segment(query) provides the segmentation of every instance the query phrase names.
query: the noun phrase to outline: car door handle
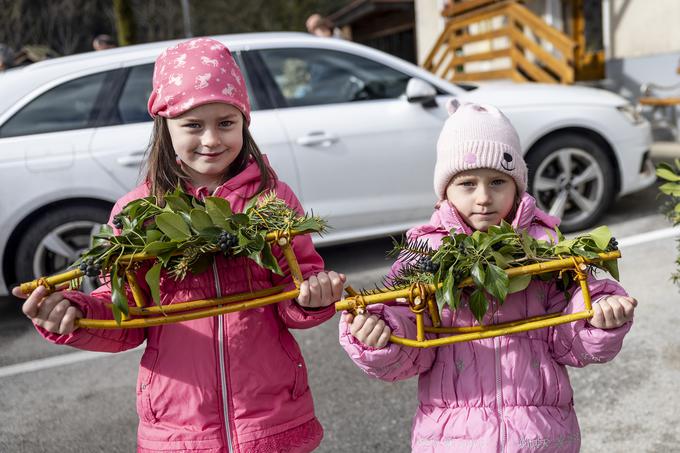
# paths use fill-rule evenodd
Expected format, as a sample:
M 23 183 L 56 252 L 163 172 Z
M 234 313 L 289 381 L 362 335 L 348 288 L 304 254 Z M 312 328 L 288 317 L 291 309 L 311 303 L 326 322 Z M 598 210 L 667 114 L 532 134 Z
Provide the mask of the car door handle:
M 316 131 L 300 137 L 297 139 L 297 143 L 302 146 L 319 146 L 328 147 L 333 143 L 338 141 L 338 137 L 334 135 L 321 131 Z
M 145 151 L 137 151 L 121 157 L 117 158 L 117 161 L 120 165 L 125 166 L 136 167 L 140 165 L 144 161 Z

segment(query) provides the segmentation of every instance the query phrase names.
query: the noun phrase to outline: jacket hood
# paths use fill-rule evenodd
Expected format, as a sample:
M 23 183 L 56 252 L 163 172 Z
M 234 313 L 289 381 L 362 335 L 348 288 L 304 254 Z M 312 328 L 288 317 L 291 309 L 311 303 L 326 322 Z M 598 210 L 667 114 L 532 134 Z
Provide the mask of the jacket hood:
M 532 225 L 537 224 L 547 228 L 552 229 L 560 223 L 559 219 L 540 210 L 536 205 L 536 200 L 529 193 L 524 193 L 522 197 L 514 218 L 511 224 L 516 229 L 528 230 Z M 457 210 L 449 201 L 446 200 L 441 202 L 435 210 L 430 220 L 430 224 L 438 229 L 440 228 L 448 232 L 452 230 L 468 234 L 472 234 L 473 230 L 463 219 L 463 218 Z

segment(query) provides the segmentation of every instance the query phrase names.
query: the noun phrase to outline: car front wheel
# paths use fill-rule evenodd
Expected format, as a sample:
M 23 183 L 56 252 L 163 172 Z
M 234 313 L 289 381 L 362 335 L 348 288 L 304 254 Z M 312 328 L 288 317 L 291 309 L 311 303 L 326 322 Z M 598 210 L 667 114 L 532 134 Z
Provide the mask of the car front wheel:
M 109 209 L 99 206 L 77 205 L 72 207 L 62 207 L 47 211 L 38 217 L 27 227 L 25 232 L 19 241 L 16 252 L 15 269 L 19 282 L 23 282 L 65 271 L 69 265 L 75 261 L 85 249 L 89 248 L 91 234 L 98 230 L 100 225 L 108 220 Z
M 585 136 L 574 134 L 563 134 L 546 140 L 531 151 L 527 159 L 529 170 L 529 190 L 535 197 L 539 208 L 562 219 L 560 229 L 565 232 L 578 231 L 589 227 L 599 220 L 613 200 L 615 188 L 614 170 L 606 153 L 597 142 Z

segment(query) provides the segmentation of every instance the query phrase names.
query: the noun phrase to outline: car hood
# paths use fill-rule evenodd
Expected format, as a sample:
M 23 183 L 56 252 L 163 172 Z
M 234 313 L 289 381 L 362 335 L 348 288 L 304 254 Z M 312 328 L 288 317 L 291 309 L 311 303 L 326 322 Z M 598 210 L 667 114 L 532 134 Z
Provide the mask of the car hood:
M 547 106 L 551 105 L 557 108 L 561 105 L 606 106 L 616 107 L 628 103 L 626 99 L 614 93 L 601 89 L 579 86 L 553 85 L 549 84 L 527 83 L 493 82 L 495 83 L 478 84 L 476 89 L 467 92 L 460 98 L 467 101 L 492 104 L 502 108 L 536 106 Z

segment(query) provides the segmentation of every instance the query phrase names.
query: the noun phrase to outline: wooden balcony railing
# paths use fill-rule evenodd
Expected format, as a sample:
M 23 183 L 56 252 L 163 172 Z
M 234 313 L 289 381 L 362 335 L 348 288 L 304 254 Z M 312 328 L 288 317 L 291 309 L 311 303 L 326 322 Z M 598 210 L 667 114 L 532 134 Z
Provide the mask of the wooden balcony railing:
M 442 14 L 452 17 L 423 64 L 424 68 L 445 79 L 455 82 L 496 79 L 511 79 L 515 81 L 533 81 L 537 82 L 571 84 L 574 80 L 574 51 L 576 43 L 565 34 L 547 24 L 538 16 L 515 0 L 469 0 L 449 5 Z M 477 70 L 470 63 L 491 62 L 489 70 Z M 482 46 L 473 46 L 473 43 L 488 43 Z M 475 28 L 485 30 L 473 32 Z M 479 51 L 480 47 L 487 49 Z

